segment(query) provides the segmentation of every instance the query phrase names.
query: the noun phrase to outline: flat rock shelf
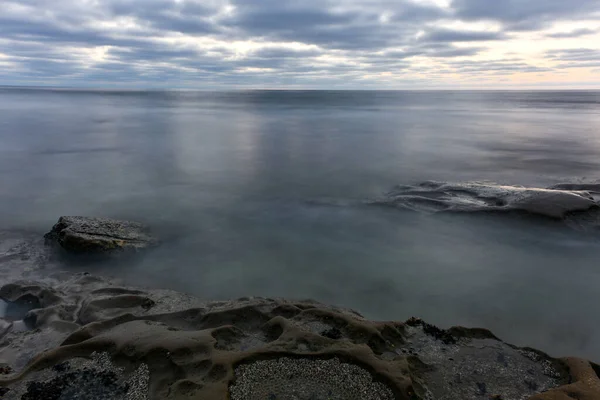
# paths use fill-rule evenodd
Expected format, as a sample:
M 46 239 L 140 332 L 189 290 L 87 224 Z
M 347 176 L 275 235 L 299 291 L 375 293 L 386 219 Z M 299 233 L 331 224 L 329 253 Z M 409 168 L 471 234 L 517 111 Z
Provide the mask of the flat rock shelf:
M 81 273 L 66 280 L 54 282 L 17 281 L 0 287 L 0 296 L 9 306 L 23 304 L 29 307 L 21 321 L 6 320 L 0 341 L 0 391 L 5 399 L 91 398 L 98 399 L 278 399 L 530 399 L 600 399 L 600 383 L 592 363 L 578 359 L 554 359 L 537 350 L 518 348 L 505 343 L 486 330 L 459 327 L 443 330 L 416 318 L 403 322 L 370 322 L 356 312 L 309 301 L 295 301 L 283 299 L 247 298 L 230 301 L 204 302 L 184 294 L 167 290 L 147 290 L 117 285 L 103 278 Z
M 50 244 L 57 243 L 68 252 L 79 253 L 105 254 L 112 253 L 137 251 L 156 246 L 159 241 L 151 235 L 148 228 L 140 223 L 103 218 L 72 216 L 64 216 L 59 219 L 50 232 L 45 235 L 46 242 Z

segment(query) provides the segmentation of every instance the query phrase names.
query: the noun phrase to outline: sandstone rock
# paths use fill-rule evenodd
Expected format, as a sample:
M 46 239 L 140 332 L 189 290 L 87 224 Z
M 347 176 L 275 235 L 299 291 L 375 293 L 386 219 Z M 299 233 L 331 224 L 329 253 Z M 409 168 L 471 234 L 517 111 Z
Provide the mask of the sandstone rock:
M 0 359 L 8 360 L 15 373 L 0 377 L 0 390 L 9 390 L 3 399 L 48 399 L 51 392 L 58 398 L 92 398 L 118 400 L 177 399 L 237 400 L 291 399 L 398 400 L 433 399 L 462 400 L 497 399 L 547 400 L 570 399 L 592 400 L 600 398 L 600 382 L 590 361 L 574 359 L 554 359 L 541 352 L 504 343 L 487 330 L 456 327 L 445 331 L 415 317 L 403 322 L 370 322 L 354 312 L 313 302 L 278 299 L 248 298 L 232 301 L 204 302 L 184 294 L 165 290 L 148 290 L 118 286 L 101 278 L 80 274 L 53 287 L 33 282 L 18 282 L 0 287 L 0 292 L 20 297 L 25 293 L 35 296 L 43 308 L 36 311 L 36 329 L 28 332 L 11 332 L 0 344 Z M 60 295 L 60 302 L 44 304 L 47 292 Z M 57 329 L 57 322 L 70 325 L 70 329 Z
M 65 250 L 76 253 L 108 253 L 128 251 L 137 251 L 157 245 L 158 241 L 149 233 L 149 229 L 143 225 L 136 222 L 115 220 L 111 219 L 73 216 L 65 217 L 59 219 L 50 232 L 45 235 L 46 243 L 57 243 Z

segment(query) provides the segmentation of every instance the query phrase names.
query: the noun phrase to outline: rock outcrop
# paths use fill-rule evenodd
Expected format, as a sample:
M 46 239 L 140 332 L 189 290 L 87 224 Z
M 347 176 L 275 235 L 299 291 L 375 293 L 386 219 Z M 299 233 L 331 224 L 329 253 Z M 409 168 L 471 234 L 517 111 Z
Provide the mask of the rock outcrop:
M 45 236 L 47 243 L 57 243 L 67 251 L 75 253 L 96 253 L 105 254 L 109 253 L 137 251 L 155 246 L 158 242 L 149 232 L 148 228 L 141 224 L 136 222 L 115 220 L 106 218 L 98 218 L 74 216 L 63 216 Z
M 80 273 L 69 280 L 50 286 L 36 282 L 16 282 L 0 288 L 0 298 L 13 303 L 25 302 L 33 307 L 24 317 L 30 331 L 9 329 L 0 336 L 0 363 L 7 362 L 4 375 L 0 375 L 0 391 L 6 399 L 31 399 L 64 398 L 127 399 L 230 399 L 234 400 L 295 399 L 358 399 L 362 400 L 417 399 L 591 400 L 600 398 L 600 382 L 591 363 L 577 359 L 554 359 L 538 351 L 510 346 L 483 329 L 453 328 L 445 331 L 416 318 L 403 322 L 371 322 L 354 312 L 309 301 L 251 298 L 222 302 L 202 302 L 190 296 L 166 290 L 145 290 L 116 286 L 103 279 Z
M 418 185 L 410 186 L 398 186 L 382 199 L 372 203 L 385 205 L 431 212 L 511 212 L 518 211 L 558 219 L 562 219 L 571 214 L 598 208 L 598 199 L 600 199 L 600 192 L 594 192 L 598 185 L 557 185 L 551 188 L 531 188 L 473 182 L 456 183 L 436 182 L 424 182 Z

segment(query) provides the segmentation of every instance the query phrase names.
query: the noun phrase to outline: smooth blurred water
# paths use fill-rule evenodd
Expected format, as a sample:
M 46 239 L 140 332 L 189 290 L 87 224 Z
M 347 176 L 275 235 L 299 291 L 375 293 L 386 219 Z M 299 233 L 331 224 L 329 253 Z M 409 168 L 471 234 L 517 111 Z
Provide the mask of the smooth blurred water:
M 166 240 L 163 246 L 134 263 L 86 265 L 90 272 L 116 276 L 138 285 L 173 288 L 211 299 L 254 295 L 311 298 L 356 309 L 371 318 L 401 320 L 415 315 L 442 326 L 459 325 L 488 327 L 502 338 L 516 344 L 537 347 L 557 355 L 578 355 L 600 360 L 600 306 L 596 300 L 600 281 L 600 235 L 573 232 L 559 222 L 504 216 L 464 215 L 432 215 L 363 205 L 361 201 L 382 195 L 396 185 L 432 180 L 449 181 L 488 180 L 506 184 L 545 186 L 561 182 L 594 181 L 600 178 L 600 92 L 394 92 L 258 91 L 219 93 L 201 92 L 131 92 L 0 89 L 0 222 L 2 228 L 46 232 L 60 215 L 89 215 L 133 219 L 148 223 Z

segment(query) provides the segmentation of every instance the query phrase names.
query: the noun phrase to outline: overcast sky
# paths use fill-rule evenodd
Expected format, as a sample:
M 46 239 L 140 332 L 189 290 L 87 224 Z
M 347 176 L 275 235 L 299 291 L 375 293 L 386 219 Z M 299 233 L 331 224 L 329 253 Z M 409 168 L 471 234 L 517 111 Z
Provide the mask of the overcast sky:
M 600 88 L 600 0 L 0 0 L 0 85 L 34 85 L 145 88 L 332 88 L 399 89 L 432 88 Z

